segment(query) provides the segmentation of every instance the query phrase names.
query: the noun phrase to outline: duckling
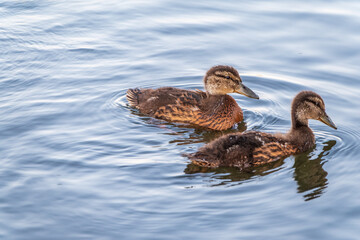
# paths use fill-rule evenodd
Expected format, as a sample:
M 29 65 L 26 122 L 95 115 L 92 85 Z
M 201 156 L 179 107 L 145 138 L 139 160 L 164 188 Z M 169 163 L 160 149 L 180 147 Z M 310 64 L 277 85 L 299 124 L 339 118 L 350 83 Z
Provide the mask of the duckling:
M 313 119 L 318 120 L 335 129 L 338 129 L 325 111 L 325 105 L 323 100 L 317 93 L 310 91 L 302 91 L 296 95 L 292 102 L 291 111 L 291 115 L 292 125 L 290 130 L 285 134 L 272 134 L 256 131 L 252 131 L 225 135 L 213 141 L 202 147 L 195 153 L 186 155 L 194 164 L 206 167 L 232 166 L 242 169 L 275 161 L 293 154 L 304 152 L 314 147 L 315 143 L 315 137 L 308 125 L 308 119 Z
M 236 69 L 230 66 L 217 65 L 208 70 L 203 80 L 206 92 L 198 90 L 195 91 L 180 89 L 172 87 L 164 87 L 156 89 L 129 89 L 126 96 L 130 106 L 138 109 L 141 113 L 149 115 L 153 117 L 169 121 L 188 123 L 216 130 L 223 130 L 231 128 L 234 124 L 243 121 L 243 112 L 234 99 L 226 93 L 239 93 L 251 98 L 259 99 L 259 97 L 250 89 L 244 85 Z

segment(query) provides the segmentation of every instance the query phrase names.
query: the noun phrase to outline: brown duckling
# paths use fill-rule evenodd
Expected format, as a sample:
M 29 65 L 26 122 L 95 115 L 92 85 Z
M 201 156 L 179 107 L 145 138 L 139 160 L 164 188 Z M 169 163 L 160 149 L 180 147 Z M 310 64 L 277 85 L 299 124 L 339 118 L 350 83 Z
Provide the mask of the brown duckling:
M 142 113 L 164 120 L 178 122 L 189 123 L 216 130 L 224 130 L 230 128 L 235 124 L 243 120 L 243 114 L 241 109 L 233 98 L 226 93 L 239 93 L 251 98 L 260 99 L 255 93 L 244 85 L 236 69 L 231 66 L 215 66 L 208 70 L 204 78 L 205 92 L 198 90 L 195 91 L 180 89 L 172 87 L 164 87 L 156 89 L 129 89 L 126 96 L 130 106 L 137 108 Z
M 231 166 L 238 167 L 242 169 L 249 167 L 267 163 L 275 161 L 293 154 L 297 154 L 311 149 L 315 144 L 315 137 L 308 125 L 308 119 L 313 119 L 318 120 L 335 129 L 337 129 L 335 125 L 325 111 L 325 105 L 323 100 L 317 93 L 310 91 L 302 91 L 293 99 L 291 110 L 292 126 L 289 132 L 285 134 L 272 134 L 254 131 L 239 133 L 235 133 L 225 135 L 209 143 L 202 147 L 195 153 L 187 155 L 194 164 L 201 166 L 208 167 Z

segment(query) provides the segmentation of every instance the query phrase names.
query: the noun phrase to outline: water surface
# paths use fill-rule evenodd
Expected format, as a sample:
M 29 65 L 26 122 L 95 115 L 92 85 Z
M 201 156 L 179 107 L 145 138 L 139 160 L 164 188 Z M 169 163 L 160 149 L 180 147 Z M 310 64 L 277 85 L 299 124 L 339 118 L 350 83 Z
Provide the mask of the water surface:
M 360 61 L 360 3 L 356 1 L 314 1 L 310 3 L 299 1 L 202 1 L 192 2 L 156 0 L 152 1 L 32 1 L 4 1 L 0 3 L 0 137 L 1 141 L 0 239 L 265 239 L 358 239 L 360 223 L 359 157 Z M 290 102 L 300 90 L 314 90 L 324 98 L 328 113 L 339 128 L 334 130 L 316 121 L 309 121 L 316 136 L 316 147 L 311 151 L 244 172 L 231 168 L 208 170 L 191 165 L 182 154 L 196 151 L 201 146 L 224 133 L 256 129 L 268 132 L 285 132 L 290 126 Z M 142 115 L 127 106 L 125 95 L 127 88 L 171 86 L 189 89 L 203 89 L 202 78 L 208 68 L 218 64 L 228 64 L 237 68 L 245 84 L 255 91 L 262 99 L 256 100 L 232 94 L 244 111 L 245 121 L 227 131 L 220 132 L 169 123 Z

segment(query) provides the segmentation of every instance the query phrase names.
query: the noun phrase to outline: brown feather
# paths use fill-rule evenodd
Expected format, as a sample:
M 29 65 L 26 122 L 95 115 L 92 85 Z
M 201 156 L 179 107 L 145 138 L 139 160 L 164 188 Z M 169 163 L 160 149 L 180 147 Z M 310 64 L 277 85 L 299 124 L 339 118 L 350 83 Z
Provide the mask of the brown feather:
M 252 166 L 272 162 L 297 152 L 297 148 L 293 145 L 288 143 L 283 139 L 266 133 L 251 131 L 243 133 L 232 133 L 219 138 L 199 149 L 196 153 L 188 155 L 192 162 L 195 164 L 203 166 L 207 165 L 208 167 L 231 166 L 238 167 L 242 169 Z
M 224 130 L 230 128 L 235 124 L 243 120 L 243 114 L 241 109 L 230 95 L 211 95 L 209 96 L 204 92 L 198 90 L 194 91 L 180 89 L 169 87 L 163 87 L 165 88 L 153 89 L 129 89 L 127 96 L 130 105 L 138 109 L 143 113 L 161 119 L 169 121 L 189 123 L 216 130 Z
M 302 91 L 294 99 L 292 103 L 292 126 L 289 132 L 285 134 L 274 134 L 252 131 L 242 133 L 230 134 L 221 137 L 213 141 L 202 147 L 195 153 L 186 155 L 195 165 L 210 167 L 229 166 L 238 167 L 242 169 L 276 161 L 290 155 L 306 151 L 312 148 L 315 144 L 315 137 L 308 125 L 308 119 L 318 119 L 322 116 L 327 116 L 325 112 L 325 106 L 323 101 L 319 95 L 310 91 Z
M 129 89 L 127 93 L 127 97 L 130 106 L 138 109 L 141 113 L 169 121 L 182 122 L 194 124 L 216 130 L 224 130 L 230 128 L 235 124 L 243 120 L 243 115 L 242 111 L 235 101 L 228 93 L 239 93 L 252 98 L 257 98 L 259 97 L 243 84 L 238 72 L 233 67 L 229 66 L 218 65 L 209 69 L 203 79 L 206 92 L 198 90 L 194 91 L 186 90 L 170 87 L 164 87 L 156 89 Z

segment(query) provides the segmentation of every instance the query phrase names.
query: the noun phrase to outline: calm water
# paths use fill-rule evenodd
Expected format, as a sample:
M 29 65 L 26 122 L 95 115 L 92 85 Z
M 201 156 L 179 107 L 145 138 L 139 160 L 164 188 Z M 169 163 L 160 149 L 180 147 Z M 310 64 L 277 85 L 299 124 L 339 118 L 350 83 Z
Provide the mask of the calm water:
M 180 1 L 79 1 L 29 1 L 0 1 L 0 157 L 0 239 L 258 239 L 359 239 L 360 231 L 360 153 L 360 80 L 360 30 L 360 1 L 270 1 Z M 254 129 L 269 132 L 286 131 L 290 125 L 290 102 L 299 90 L 314 90 L 324 98 L 328 113 L 339 127 L 336 131 L 316 121 L 309 122 L 316 135 L 316 148 L 309 152 L 245 172 L 230 168 L 205 171 L 189 164 L 181 154 L 191 152 L 225 132 L 208 131 L 152 119 L 127 107 L 125 93 L 128 88 L 172 86 L 190 89 L 202 89 L 202 78 L 207 69 L 216 64 L 229 64 L 238 69 L 245 83 L 261 97 L 255 100 L 232 94 L 244 111 L 245 122 L 226 132 Z

